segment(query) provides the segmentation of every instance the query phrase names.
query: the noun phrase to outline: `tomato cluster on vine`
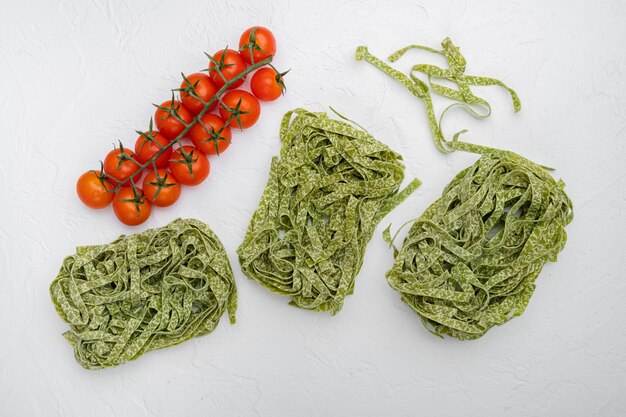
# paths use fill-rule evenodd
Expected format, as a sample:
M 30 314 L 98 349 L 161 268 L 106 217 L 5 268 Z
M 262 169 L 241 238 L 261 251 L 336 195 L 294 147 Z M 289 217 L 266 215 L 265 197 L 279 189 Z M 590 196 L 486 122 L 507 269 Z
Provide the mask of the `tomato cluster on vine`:
M 246 30 L 241 36 L 238 50 L 226 48 L 208 56 L 209 66 L 201 72 L 188 75 L 182 74 L 182 82 L 179 88 L 173 90 L 171 99 L 155 106 L 156 110 L 147 131 L 136 131 L 138 135 L 133 151 L 121 143 L 106 155 L 100 169 L 87 171 L 78 178 L 76 189 L 80 200 L 89 207 L 98 209 L 106 207 L 112 203 L 115 215 L 125 225 L 138 225 L 147 220 L 151 213 L 152 206 L 164 207 L 171 206 L 179 199 L 182 186 L 194 186 L 200 184 L 209 176 L 210 170 L 209 156 L 218 155 L 227 150 L 232 140 L 232 129 L 247 129 L 256 123 L 260 115 L 260 101 L 273 101 L 286 92 L 283 77 L 287 72 L 280 73 L 270 63 L 276 52 L 276 41 L 271 31 L 261 26 L 255 26 Z M 254 72 L 249 86 L 253 94 L 240 88 L 248 74 Z M 193 145 L 182 143 L 183 139 L 189 140 Z M 179 98 L 175 97 L 174 92 L 178 92 Z

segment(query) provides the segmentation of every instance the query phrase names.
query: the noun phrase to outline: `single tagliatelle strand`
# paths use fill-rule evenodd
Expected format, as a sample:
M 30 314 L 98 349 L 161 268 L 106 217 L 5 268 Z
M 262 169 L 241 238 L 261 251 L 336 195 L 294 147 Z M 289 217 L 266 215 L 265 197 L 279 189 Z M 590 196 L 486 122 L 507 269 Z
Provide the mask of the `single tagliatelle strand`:
M 258 207 L 252 218 L 243 242 L 238 249 L 240 263 L 244 273 L 273 292 L 292 297 L 291 304 L 306 309 L 336 313 L 341 310 L 345 296 L 353 292 L 355 278 L 362 264 L 366 247 L 377 225 L 384 216 L 419 186 L 419 180 L 414 180 L 402 192 L 398 191 L 405 174 L 401 156 L 374 138 L 369 133 L 346 122 L 331 119 L 324 113 L 314 113 L 301 109 L 288 112 L 284 117 L 279 131 L 282 144 L 280 156 L 272 159 L 268 181 Z
M 441 121 L 447 110 L 459 105 L 478 118 L 488 117 L 491 110 L 489 103 L 471 93 L 469 85 L 500 85 L 510 93 L 515 111 L 522 109 L 516 93 L 500 81 L 490 78 L 464 75 L 466 62 L 459 50 L 448 38 L 442 42 L 443 51 L 413 45 L 398 51 L 388 58 L 396 62 L 408 49 L 417 48 L 443 54 L 447 58 L 450 69 L 421 64 L 413 67 L 409 77 L 391 67 L 369 53 L 366 47 L 357 47 L 356 60 L 364 59 L 399 81 L 424 102 L 433 138 L 438 149 L 447 153 L 460 150 L 482 154 L 475 164 L 459 173 L 445 189 L 442 195 L 413 223 L 401 249 L 394 248 L 395 265 L 386 274 L 389 285 L 401 293 L 401 297 L 420 317 L 427 328 L 436 335 L 447 335 L 460 339 L 477 339 L 494 326 L 502 324 L 523 313 L 535 288 L 535 282 L 545 263 L 556 260 L 567 239 L 565 228 L 573 219 L 573 205 L 564 191 L 564 183 L 551 177 L 545 168 L 515 153 L 459 141 L 459 137 L 465 130 L 456 133 L 452 140 L 445 140 L 441 130 Z M 437 120 L 429 89 L 454 101 Z M 458 84 L 459 89 L 455 90 L 432 81 L 439 77 Z M 386 241 L 393 245 L 389 226 L 382 234 Z M 428 84 L 419 79 L 413 72 L 428 74 Z M 480 113 L 471 105 L 481 106 L 487 111 Z
M 197 336 L 212 332 L 224 311 L 228 311 L 231 323 L 235 321 L 237 294 L 231 267 L 221 242 L 208 226 L 199 221 L 191 219 L 178 219 L 166 226 L 126 237 L 122 236 L 109 244 L 79 247 L 76 254 L 66 258 L 58 275 L 49 288 L 56 311 L 71 327 L 64 335 L 74 348 L 75 358 L 86 369 L 98 369 L 117 365 L 137 358 L 146 352 L 178 344 Z

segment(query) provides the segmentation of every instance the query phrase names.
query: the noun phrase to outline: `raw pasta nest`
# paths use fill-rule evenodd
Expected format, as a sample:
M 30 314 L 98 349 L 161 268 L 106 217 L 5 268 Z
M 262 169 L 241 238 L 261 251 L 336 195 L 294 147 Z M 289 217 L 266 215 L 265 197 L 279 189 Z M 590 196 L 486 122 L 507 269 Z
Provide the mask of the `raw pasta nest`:
M 120 238 L 106 245 L 78 247 L 76 254 L 66 258 L 58 275 L 51 285 L 50 292 L 57 313 L 71 326 L 64 336 L 74 348 L 75 359 L 88 370 L 113 366 L 136 359 L 145 352 L 178 344 L 197 336 L 212 332 L 224 311 L 228 310 L 231 323 L 235 321 L 236 289 L 230 264 L 221 242 L 207 225 L 197 220 L 189 219 L 177 219 L 167 226 Z
M 419 185 L 417 179 L 400 193 L 397 193 L 404 176 L 404 168 L 399 155 L 365 131 L 345 122 L 331 119 L 324 113 L 311 113 L 301 108 L 287 113 L 282 121 L 280 135 L 282 142 L 280 158 L 272 158 L 269 178 L 258 208 L 253 215 L 243 242 L 238 250 L 241 267 L 244 273 L 273 292 L 291 297 L 291 304 L 306 309 L 336 313 L 341 310 L 345 296 L 353 292 L 355 278 L 362 264 L 366 246 L 380 220 Z
M 493 326 L 502 324 L 523 313 L 535 288 L 535 281 L 547 261 L 556 261 L 557 255 L 563 248 L 567 238 L 565 227 L 573 218 L 572 203 L 564 191 L 564 183 L 553 179 L 544 168 L 512 152 L 490 149 L 475 164 L 459 173 L 445 189 L 441 198 L 435 201 L 411 227 L 400 251 L 396 252 L 394 266 L 386 275 L 390 286 L 401 293 L 401 297 L 421 318 L 426 327 L 438 335 L 449 335 L 459 339 L 477 339 Z M 391 240 L 387 229 L 386 239 Z

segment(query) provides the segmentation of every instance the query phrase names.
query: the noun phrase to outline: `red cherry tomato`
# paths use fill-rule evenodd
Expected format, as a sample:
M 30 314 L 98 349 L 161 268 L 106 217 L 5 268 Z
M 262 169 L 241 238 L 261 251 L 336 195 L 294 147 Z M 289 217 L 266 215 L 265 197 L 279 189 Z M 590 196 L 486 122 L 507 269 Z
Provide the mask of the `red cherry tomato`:
M 180 87 L 180 95 L 183 106 L 189 110 L 194 116 L 201 112 L 204 107 L 204 104 L 213 98 L 218 89 L 212 80 L 208 75 L 201 73 L 195 73 L 186 77 L 183 81 Z M 215 108 L 217 104 L 217 99 L 211 105 L 207 111 L 209 111 Z M 189 93 L 193 92 L 198 98 L 194 97 Z
M 124 181 L 139 170 L 139 165 L 135 159 L 135 153 L 127 148 L 120 149 L 116 148 L 108 153 L 104 161 L 104 172 L 112 179 L 118 182 Z M 136 179 L 139 176 L 135 176 Z
M 130 187 L 122 187 L 118 192 L 116 197 L 113 202 L 113 209 L 116 216 L 122 223 L 132 226 L 138 225 L 146 221 L 149 217 L 151 213 L 151 204 L 146 198 L 143 192 L 140 188 L 136 188 L 136 192 Z
M 110 181 L 108 181 L 106 175 L 99 171 L 91 170 L 82 174 L 77 181 L 76 188 L 77 193 L 81 201 L 87 206 L 91 208 L 98 209 L 108 206 L 112 201 L 114 197 L 114 193 L 112 191 L 114 187 Z
M 264 67 L 255 72 L 251 80 L 250 86 L 253 93 L 258 99 L 265 101 L 274 101 L 284 93 L 285 88 L 282 75 L 272 68 Z
M 204 114 L 200 121 L 193 126 L 190 131 L 190 136 L 192 143 L 207 155 L 221 154 L 230 144 L 232 135 L 229 126 L 224 126 L 224 122 L 217 114 Z
M 135 144 L 136 160 L 143 164 L 149 161 L 170 142 L 168 139 L 157 131 L 148 131 L 139 136 Z M 164 150 L 163 152 L 155 161 L 157 168 L 163 168 L 167 167 L 172 151 L 171 147 Z
M 181 192 L 181 187 L 179 183 L 170 172 L 164 169 L 158 169 L 156 173 L 153 171 L 147 174 L 143 181 L 143 190 L 146 197 L 154 206 L 165 207 L 170 206 L 176 202 L 180 196 Z
M 169 169 L 174 176 L 181 184 L 193 186 L 201 183 L 208 177 L 210 170 L 210 164 L 208 158 L 197 148 L 193 146 L 184 146 L 177 149 L 173 154 L 169 164 Z
M 226 82 L 234 78 L 247 68 L 247 64 L 239 53 L 231 49 L 226 49 L 215 53 L 209 65 L 209 73 L 211 77 L 218 89 L 224 86 Z M 244 77 L 230 85 L 229 89 L 235 88 L 243 84 L 245 77 Z
M 168 100 L 160 105 L 155 112 L 154 118 L 157 128 L 162 135 L 171 140 L 175 138 L 185 129 L 185 125 L 174 116 L 175 112 L 184 123 L 189 124 L 192 120 L 193 116 L 186 107 L 182 106 L 180 102 L 175 100 Z
M 225 94 L 222 98 L 222 103 L 219 109 L 220 116 L 226 121 L 232 115 L 233 117 L 230 121 L 229 126 L 242 129 L 248 128 L 256 123 L 260 115 L 260 104 L 256 97 L 248 92 L 243 90 L 233 90 Z
M 239 43 L 239 50 L 245 61 L 249 64 L 256 63 L 270 56 L 276 55 L 276 41 L 271 31 L 265 27 L 257 26 L 253 26 L 245 31 L 241 36 Z

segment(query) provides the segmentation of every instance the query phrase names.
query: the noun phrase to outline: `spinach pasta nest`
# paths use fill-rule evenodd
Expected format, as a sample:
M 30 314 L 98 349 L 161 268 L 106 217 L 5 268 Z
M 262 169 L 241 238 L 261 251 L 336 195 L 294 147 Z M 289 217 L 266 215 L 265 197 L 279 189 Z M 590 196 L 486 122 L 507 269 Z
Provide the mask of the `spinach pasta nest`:
M 390 286 L 401 293 L 401 297 L 421 318 L 426 327 L 437 335 L 447 335 L 460 339 L 475 339 L 486 333 L 492 326 L 502 324 L 523 313 L 535 288 L 535 282 L 545 264 L 556 259 L 566 242 L 567 236 L 564 228 L 573 218 L 572 203 L 564 191 L 564 183 L 553 179 L 544 168 L 514 153 L 472 145 L 467 149 L 479 150 L 484 154 L 475 164 L 459 173 L 445 189 L 441 198 L 434 202 L 411 227 L 400 251 L 396 251 L 393 268 L 386 275 Z M 388 228 L 383 235 L 391 242 Z
M 325 113 L 313 113 L 300 108 L 286 114 L 281 124 L 280 135 L 282 145 L 280 156 L 272 159 L 268 181 L 257 209 L 253 215 L 243 242 L 238 250 L 241 267 L 245 274 L 273 292 L 291 297 L 291 304 L 301 308 L 335 314 L 341 310 L 345 296 L 353 292 L 355 278 L 362 264 L 366 246 L 380 220 L 420 184 L 416 179 L 399 194 L 398 190 L 404 177 L 404 166 L 401 162 L 401 156 L 363 130 L 343 121 L 329 119 Z
M 166 226 L 126 237 L 122 236 L 109 244 L 79 247 L 76 254 L 66 258 L 58 275 L 51 285 L 50 292 L 56 311 L 71 327 L 64 335 L 74 349 L 75 358 L 84 368 L 95 369 L 113 366 L 136 359 L 145 352 L 178 344 L 197 336 L 212 332 L 225 310 L 229 311 L 230 322 L 234 324 L 237 294 L 231 267 L 221 242 L 208 226 L 198 220 L 178 219 Z

